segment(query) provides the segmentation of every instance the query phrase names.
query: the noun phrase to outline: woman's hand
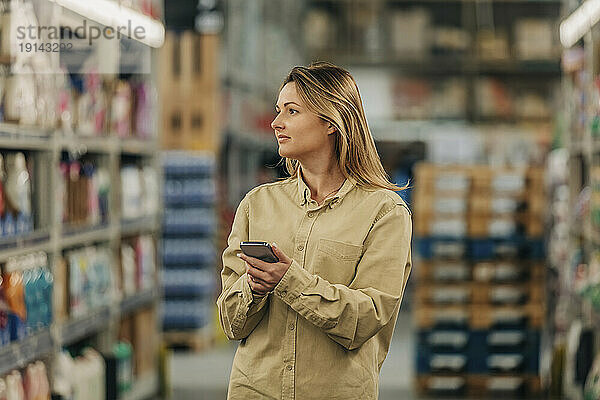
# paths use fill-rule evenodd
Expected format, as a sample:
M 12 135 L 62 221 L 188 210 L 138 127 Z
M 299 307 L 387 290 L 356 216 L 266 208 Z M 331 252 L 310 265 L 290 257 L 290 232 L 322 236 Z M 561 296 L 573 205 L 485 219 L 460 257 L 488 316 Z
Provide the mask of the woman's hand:
M 276 263 L 268 263 L 252 257 L 248 256 L 243 253 L 238 253 L 237 256 L 244 260 L 246 265 L 246 270 L 248 277 L 248 281 L 252 291 L 260 295 L 264 295 L 274 290 L 275 287 L 280 281 L 283 276 L 287 271 L 293 261 L 279 249 L 274 242 L 272 246 L 273 251 L 280 261 Z

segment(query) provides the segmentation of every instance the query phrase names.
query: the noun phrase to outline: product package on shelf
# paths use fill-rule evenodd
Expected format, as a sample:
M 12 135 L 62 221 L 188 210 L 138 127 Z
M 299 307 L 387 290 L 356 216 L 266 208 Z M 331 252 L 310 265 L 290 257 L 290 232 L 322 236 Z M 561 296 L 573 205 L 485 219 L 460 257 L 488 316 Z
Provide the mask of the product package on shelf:
M 157 215 L 159 202 L 158 195 L 158 179 L 157 174 L 154 168 L 150 166 L 140 166 L 133 164 L 129 164 L 121 166 L 121 217 L 125 220 L 131 220 L 148 216 Z
M 154 288 L 156 285 L 156 254 L 154 240 L 150 235 L 144 235 L 125 241 L 121 247 L 121 289 L 122 295 L 126 297 L 132 296 L 137 292 Z
M 6 306 L 0 314 L 0 345 L 6 345 L 11 341 L 20 340 L 50 326 L 53 321 L 52 301 L 53 297 L 53 275 L 49 268 L 47 256 L 45 253 L 34 253 L 32 254 L 10 258 L 4 266 L 0 291 L 2 301 Z
M 6 153 L 0 157 L 0 181 L 1 188 L 0 193 L 2 198 L 0 209 L 2 232 L 2 236 L 10 236 L 27 234 L 33 230 L 34 226 L 34 221 L 32 201 L 32 181 L 30 172 L 33 161 L 30 157 L 29 161 L 23 153 L 18 152 L 16 153 Z
M 116 400 L 117 396 L 107 397 L 109 390 L 107 385 L 108 381 L 108 361 L 97 351 L 91 348 L 84 348 L 80 355 L 74 357 L 66 350 L 56 355 L 53 362 L 52 369 L 52 398 L 63 400 L 100 400 L 111 399 Z M 123 370 L 124 376 L 126 376 L 127 370 Z
M 162 325 L 166 332 L 187 333 L 192 336 L 198 335 L 198 330 L 212 327 L 212 314 L 216 284 L 216 252 L 214 241 L 216 232 L 215 185 L 215 160 L 213 154 L 177 151 L 163 153 L 163 164 L 165 180 L 165 211 L 163 225 L 163 262 L 162 281 L 164 293 Z M 170 340 L 167 336 L 167 341 L 173 343 L 179 340 Z M 180 344 L 189 344 L 185 338 Z M 192 342 L 196 343 L 195 338 L 191 338 Z
M 69 313 L 71 317 L 77 317 L 85 315 L 102 307 L 110 306 L 114 299 L 114 289 L 113 274 L 111 266 L 111 257 L 109 248 L 102 246 L 93 246 L 74 250 L 66 251 L 64 257 L 68 268 L 69 284 Z
M 60 185 L 63 207 L 61 221 L 69 227 L 79 227 L 83 226 L 92 227 L 108 223 L 109 201 L 111 186 L 108 170 L 100 164 L 92 160 L 78 161 L 67 160 L 60 163 L 61 179 Z
M 13 371 L 3 378 L 0 378 L 0 399 L 5 400 L 23 400 L 38 399 L 42 400 L 50 399 L 51 391 L 47 370 L 45 364 L 41 361 L 37 361 L 26 366 L 22 374 L 18 371 Z
M 134 314 L 122 320 L 119 328 L 119 341 L 126 343 L 131 343 L 133 352 L 132 359 L 133 372 L 136 378 L 134 379 L 142 379 L 148 376 L 148 374 L 155 373 L 157 368 L 159 339 L 157 330 L 148 328 L 157 328 L 157 312 L 153 309 L 149 308 L 140 310 Z
M 529 397 L 540 393 L 541 384 L 539 380 L 541 333 L 545 318 L 545 267 L 543 263 L 542 231 L 538 221 L 543 219 L 539 203 L 543 188 L 540 171 L 532 167 L 521 170 L 492 168 L 485 166 L 441 166 L 420 163 L 415 169 L 414 189 L 415 193 L 414 209 L 416 253 L 415 258 L 416 284 L 414 313 L 417 327 L 416 386 L 419 393 L 482 396 L 498 390 Z M 537 223 L 535 230 L 527 228 L 530 223 Z
M 153 139 L 156 131 L 156 121 L 152 111 L 156 106 L 157 97 L 156 90 L 150 82 L 136 79 L 128 80 L 116 80 L 106 79 L 95 70 L 91 70 L 78 76 L 73 74 L 66 78 L 59 77 L 59 92 L 58 113 L 60 117 L 59 124 L 65 137 L 72 135 L 83 136 L 104 136 L 111 135 L 124 139 L 136 138 L 146 140 Z

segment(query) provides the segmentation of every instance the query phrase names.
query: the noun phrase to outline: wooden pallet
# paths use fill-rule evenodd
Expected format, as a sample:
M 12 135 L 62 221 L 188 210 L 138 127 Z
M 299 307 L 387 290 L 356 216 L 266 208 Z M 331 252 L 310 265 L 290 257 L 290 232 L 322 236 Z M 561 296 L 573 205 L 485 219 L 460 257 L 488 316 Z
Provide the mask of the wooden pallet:
M 164 331 L 162 336 L 166 346 L 171 348 L 176 347 L 184 347 L 190 349 L 191 351 L 198 352 L 204 351 L 214 346 L 215 337 L 212 331 L 208 329 L 199 329 L 201 330 L 179 331 Z
M 506 396 L 510 398 L 519 398 L 534 399 L 541 398 L 543 390 L 539 376 L 530 375 L 476 375 L 468 374 L 462 375 L 418 375 L 415 382 L 417 391 L 421 396 L 436 395 L 441 395 L 458 396 L 462 398 L 487 399 L 497 399 Z

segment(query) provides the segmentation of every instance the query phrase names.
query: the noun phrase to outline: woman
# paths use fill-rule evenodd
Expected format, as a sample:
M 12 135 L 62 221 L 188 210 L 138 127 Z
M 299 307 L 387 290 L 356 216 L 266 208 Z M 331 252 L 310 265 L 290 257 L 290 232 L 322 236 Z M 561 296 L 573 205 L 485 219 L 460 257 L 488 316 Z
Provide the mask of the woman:
M 228 399 L 323 399 L 364 400 L 377 398 L 379 371 L 388 351 L 403 294 L 411 268 L 410 242 L 412 229 L 409 209 L 395 191 L 403 189 L 390 183 L 382 166 L 367 124 L 356 82 L 346 70 L 327 63 L 316 63 L 306 67 L 294 67 L 283 82 L 275 108 L 278 115 L 271 124 L 291 178 L 255 187 L 242 200 L 237 210 L 227 248 L 223 253 L 222 292 L 217 301 L 220 323 L 229 339 L 241 341 L 236 351 L 229 383 Z M 257 240 L 270 242 L 280 262 L 270 264 L 240 253 L 240 241 Z

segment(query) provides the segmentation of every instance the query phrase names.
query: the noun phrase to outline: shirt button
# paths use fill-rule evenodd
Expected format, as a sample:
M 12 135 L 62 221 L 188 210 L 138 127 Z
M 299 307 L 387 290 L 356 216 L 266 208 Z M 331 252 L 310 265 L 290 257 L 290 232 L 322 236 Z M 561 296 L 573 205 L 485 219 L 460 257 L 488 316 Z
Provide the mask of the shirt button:
M 290 330 L 294 330 L 295 327 L 294 324 L 290 324 L 289 327 Z
M 282 290 L 281 292 L 281 296 L 286 296 L 287 295 L 287 291 L 286 290 Z
M 300 251 L 304 250 L 304 246 L 305 245 L 301 244 L 299 245 L 298 245 L 297 249 Z
M 308 212 L 308 214 L 307 214 L 309 218 L 313 218 L 314 216 L 314 212 Z
M 293 367 L 290 365 L 289 365 L 285 368 L 289 371 L 291 371 Z

